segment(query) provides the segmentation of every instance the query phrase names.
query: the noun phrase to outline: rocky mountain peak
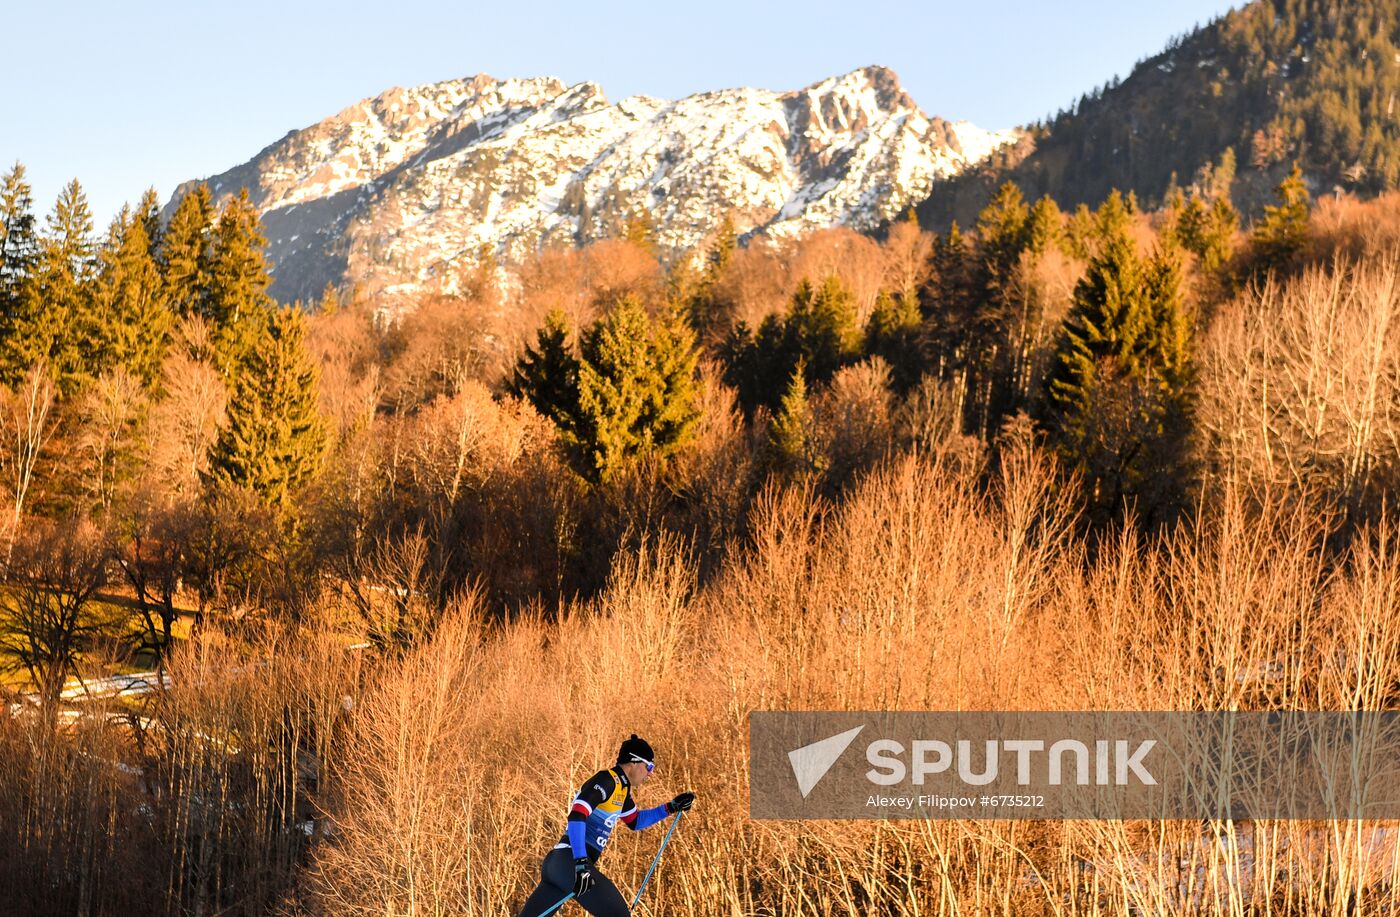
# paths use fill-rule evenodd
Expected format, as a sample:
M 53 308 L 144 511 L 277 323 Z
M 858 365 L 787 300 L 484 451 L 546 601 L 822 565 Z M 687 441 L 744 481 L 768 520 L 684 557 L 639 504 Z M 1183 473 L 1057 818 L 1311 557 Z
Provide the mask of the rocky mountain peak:
M 659 245 L 680 252 L 702 244 L 727 214 L 744 234 L 780 237 L 838 224 L 870 229 L 925 196 L 936 178 L 956 173 L 1010 139 L 1014 132 L 990 132 L 925 116 L 889 69 L 872 65 L 786 93 L 749 88 L 705 92 L 674 101 L 638 95 L 611 104 L 596 82 L 567 85 L 555 78 L 497 79 L 485 74 L 409 88 L 395 87 L 273 143 L 248 162 L 207 180 L 217 199 L 247 187 L 263 219 L 275 280 L 273 294 L 284 300 L 315 297 L 326 283 L 355 283 L 371 295 L 410 297 L 427 290 L 451 291 L 455 278 L 485 251 L 507 260 L 550 244 L 570 245 L 614 235 L 629 217 L 645 212 L 656 227 Z

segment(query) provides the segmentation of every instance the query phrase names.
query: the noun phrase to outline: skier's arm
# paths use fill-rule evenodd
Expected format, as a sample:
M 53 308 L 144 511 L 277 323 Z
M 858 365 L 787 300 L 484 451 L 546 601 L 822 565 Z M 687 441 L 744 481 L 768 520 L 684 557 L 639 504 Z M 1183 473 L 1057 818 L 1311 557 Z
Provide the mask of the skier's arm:
M 628 813 L 621 816 L 622 821 L 633 831 L 643 830 L 665 819 L 668 814 L 667 807 L 664 803 L 663 805 L 641 810 L 634 808 Z
M 572 812 L 567 825 L 567 833 L 571 851 L 575 860 L 586 858 L 585 827 L 585 820 L 574 820 Z
M 694 793 L 687 792 L 681 794 L 671 801 L 665 804 L 640 811 L 634 808 L 629 813 L 622 815 L 622 819 L 633 831 L 642 830 L 662 821 L 668 816 L 675 813 L 689 810 L 694 800 Z

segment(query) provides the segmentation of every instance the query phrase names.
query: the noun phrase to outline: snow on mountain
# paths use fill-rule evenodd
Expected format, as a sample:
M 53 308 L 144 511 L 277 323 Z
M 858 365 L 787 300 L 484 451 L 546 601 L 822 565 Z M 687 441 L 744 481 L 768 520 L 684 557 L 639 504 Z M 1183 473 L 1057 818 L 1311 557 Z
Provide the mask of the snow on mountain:
M 262 214 L 278 299 L 314 298 L 327 283 L 354 282 L 370 296 L 452 290 L 461 273 L 486 254 L 508 260 L 549 244 L 574 244 L 615 235 L 630 216 L 649 214 L 662 247 L 680 251 L 702 244 L 728 213 L 742 233 L 784 237 L 835 224 L 868 230 L 926 197 L 934 180 L 976 163 L 1017 132 L 993 132 L 924 115 L 887 68 L 868 67 L 787 93 L 747 88 L 701 93 L 674 102 L 637 95 L 611 104 L 596 83 L 567 86 L 553 78 L 497 80 L 484 75 L 412 88 L 395 88 L 303 130 L 291 132 L 244 164 L 207 180 L 217 200 L 246 187 Z M 195 184 L 186 182 L 176 193 L 176 201 Z

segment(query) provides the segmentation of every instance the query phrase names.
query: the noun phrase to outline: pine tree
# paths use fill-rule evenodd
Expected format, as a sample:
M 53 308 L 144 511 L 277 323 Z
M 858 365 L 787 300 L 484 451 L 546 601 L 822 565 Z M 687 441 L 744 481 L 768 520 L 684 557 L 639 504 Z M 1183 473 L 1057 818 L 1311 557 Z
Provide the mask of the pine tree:
M 946 237 L 934 237 L 929 277 L 920 294 L 920 309 L 924 320 L 920 344 L 938 377 L 955 388 L 966 392 L 968 376 L 972 371 L 972 330 L 985 290 L 981 280 L 978 260 L 969 249 L 967 241 L 954 220 Z
M 1012 293 L 1018 266 L 1025 252 L 1035 243 L 1047 247 L 1059 221 L 1049 202 L 1038 204 L 1035 211 L 1027 205 L 1017 185 L 1007 181 L 979 215 L 977 225 L 977 263 L 962 296 L 947 304 L 932 329 L 945 378 L 952 378 L 964 393 L 963 414 L 970 432 L 987 433 L 995 430 L 1010 405 L 1011 362 L 1016 350 L 1009 338 L 1013 310 Z
M 1100 359 L 1130 359 L 1145 321 L 1141 302 L 1142 268 L 1129 239 L 1123 235 L 1109 239 L 1075 288 L 1073 307 L 1065 322 L 1062 335 L 1047 382 L 1046 394 L 1052 422 L 1063 439 L 1070 442 L 1080 438 L 1073 428 L 1083 421 Z
M 89 304 L 82 292 L 95 279 L 97 266 L 93 216 L 84 191 L 76 179 L 71 181 L 63 188 L 47 221 L 47 245 L 43 246 L 43 261 L 46 268 L 54 268 L 57 282 L 72 283 L 76 318 L 85 319 Z
M 655 222 L 650 212 L 644 209 L 637 209 L 626 220 L 623 227 L 622 237 L 654 257 L 657 253 L 657 234 Z
M 783 474 L 796 475 L 820 470 L 820 462 L 812 453 L 813 414 L 808 400 L 804 365 L 800 363 L 793 372 L 778 407 L 769 424 L 767 435 L 767 446 L 772 464 Z
M 33 269 L 37 259 L 38 245 L 33 209 L 32 188 L 25 179 L 25 167 L 18 162 L 0 180 L 0 302 L 8 303 L 17 298 L 21 284 Z
M 334 284 L 328 281 L 325 285 L 319 301 L 315 308 L 315 313 L 324 317 L 328 317 L 338 314 L 344 306 L 340 292 Z
M 654 327 L 638 301 L 629 295 L 581 335 L 578 380 L 578 413 L 572 430 L 585 476 L 595 481 L 604 480 L 628 458 L 643 454 L 668 455 L 686 441 L 698 416 L 693 339 L 666 327 Z
M 40 238 L 34 269 L 24 281 L 8 339 L 4 343 L 0 373 L 6 383 L 19 379 L 31 366 L 46 365 L 60 392 L 71 394 L 93 375 L 94 366 L 102 360 L 101 328 L 93 306 L 95 262 L 92 215 L 81 186 L 75 179 L 62 189 L 46 222 L 46 233 Z
M 151 245 L 145 229 L 148 223 L 142 210 L 132 214 L 124 210 L 109 231 L 109 239 L 99 255 L 100 264 L 95 295 L 97 313 L 102 316 L 102 351 L 105 357 L 100 370 L 119 365 L 149 388 L 158 381 L 174 318 L 164 300 L 166 289 L 151 253 Z
M 1182 207 L 1172 235 L 1176 242 L 1199 258 L 1203 270 L 1208 273 L 1216 273 L 1226 265 L 1233 253 L 1234 238 L 1238 225 L 1238 215 L 1228 198 L 1217 198 L 1207 206 L 1200 196 L 1194 196 Z
M 960 316 L 969 313 L 971 300 L 975 298 L 973 259 L 966 240 L 957 222 L 953 221 L 946 236 L 935 237 L 931 253 L 929 278 L 920 294 L 920 309 L 923 316 L 940 327 L 947 324 L 946 316 Z
M 1080 203 L 1065 223 L 1065 246 L 1069 254 L 1081 260 L 1088 260 L 1092 257 L 1094 249 L 1094 240 L 1097 234 L 1097 220 L 1086 204 Z
M 535 342 L 517 362 L 508 387 L 513 394 L 526 399 L 556 424 L 582 475 L 594 482 L 604 480 L 631 458 L 642 454 L 666 458 L 692 438 L 700 413 L 695 336 L 676 307 L 656 319 L 649 318 L 637 299 L 628 295 L 618 302 L 606 315 L 582 331 L 577 358 L 569 346 L 567 325 L 562 314 L 551 311 Z
M 153 263 L 159 265 L 163 246 L 164 228 L 161 217 L 159 197 L 153 186 L 144 192 L 137 206 L 135 216 L 141 223 L 148 243 L 149 253 Z
M 997 290 L 1007 282 L 1011 270 L 1030 241 L 1030 211 L 1019 188 L 1013 182 L 1006 182 L 978 216 L 977 232 L 987 285 L 990 290 Z
M 1134 208 L 1116 189 L 1108 195 L 1095 213 L 1093 222 L 1095 242 L 1100 246 L 1116 244 L 1125 237 L 1133 223 Z
M 1179 499 L 1186 479 L 1184 452 L 1192 400 L 1190 334 L 1180 294 L 1180 268 L 1175 252 L 1166 248 L 1146 264 L 1139 258 L 1124 225 L 1109 220 L 1110 233 L 1100 241 L 1100 251 L 1077 286 L 1047 380 L 1042 418 L 1065 462 L 1083 472 L 1092 506 L 1100 521 L 1121 511 L 1126 500 L 1134 501 L 1141 516 L 1150 523 L 1167 518 Z
M 263 250 L 267 242 L 261 233 L 257 212 L 243 188 L 238 196 L 226 202 L 214 230 L 208 272 L 208 285 L 203 314 L 210 325 L 217 364 L 227 373 L 259 338 L 272 303 L 267 293 L 271 280 Z
M 893 296 L 883 290 L 879 295 L 867 325 L 865 337 L 867 355 L 879 355 L 891 365 L 893 387 L 898 393 L 908 392 L 923 374 L 924 362 L 921 344 L 922 323 L 916 297 L 901 295 Z
M 1263 268 L 1278 268 L 1287 265 L 1303 248 L 1306 242 L 1310 202 L 1310 197 L 1299 167 L 1295 161 L 1289 174 L 1276 188 L 1277 205 L 1265 206 L 1263 219 L 1253 229 L 1252 240 Z
M 566 317 L 559 309 L 553 309 L 546 317 L 544 326 L 538 330 L 535 346 L 527 348 L 514 367 L 507 389 L 512 395 L 525 399 L 543 416 L 551 420 L 567 437 L 574 434 L 574 424 L 578 414 L 578 360 L 574 355 L 568 340 L 570 331 Z
M 698 374 L 698 353 L 695 335 L 679 309 L 669 308 L 652 324 L 650 339 L 650 361 L 657 383 L 649 388 L 640 423 L 649 433 L 650 439 L 657 454 L 662 457 L 669 456 L 692 438 L 695 426 L 700 416 Z
M 27 285 L 37 266 L 39 245 L 33 212 L 32 189 L 25 179 L 25 170 L 22 164 L 18 163 L 0 180 L 0 366 L 5 382 L 15 382 L 14 370 L 22 361 L 9 357 L 9 351 L 18 346 L 19 326 Z M 24 367 L 20 364 L 17 369 L 22 372 Z
M 163 271 L 166 292 L 165 297 L 172 311 L 179 317 L 194 315 L 206 317 L 208 312 L 207 302 L 211 270 L 213 209 L 207 185 L 202 184 L 182 198 L 171 217 L 160 247 L 161 255 L 157 260 Z
M 793 371 L 800 361 L 805 367 L 808 384 L 819 385 L 827 383 L 840 368 L 860 358 L 863 334 L 857 323 L 854 300 L 850 291 L 836 275 L 830 275 L 818 288 L 805 279 L 799 283 L 783 314 L 766 316 L 755 335 L 742 325 L 727 339 L 722 349 L 726 365 L 725 380 L 737 389 L 741 406 L 750 418 L 759 405 L 775 409 Z
M 731 216 L 726 213 L 706 253 L 703 269 L 696 280 L 683 260 L 672 272 L 673 282 L 694 284 L 684 300 L 690 323 L 700 338 L 709 344 L 714 344 L 732 330 L 733 304 L 722 296 L 719 285 L 737 250 L 737 232 Z
M 1233 147 L 1226 147 L 1216 164 L 1207 163 L 1198 171 L 1194 187 L 1197 195 L 1210 202 L 1222 199 L 1229 200 L 1237 173 L 1237 160 Z
M 1027 222 L 1025 243 L 1026 249 L 1038 256 L 1042 255 L 1052 247 L 1060 244 L 1063 234 L 1063 216 L 1056 202 L 1050 196 L 1041 196 L 1031 208 Z
M 211 451 L 209 481 L 217 485 L 247 489 L 272 505 L 283 506 L 297 487 L 311 478 L 319 468 L 326 444 L 324 424 L 318 410 L 318 373 L 305 348 L 303 315 L 298 309 L 276 309 L 261 326 L 263 331 L 242 358 L 234 378 L 227 419 Z
M 731 262 L 738 246 L 738 234 L 731 215 L 726 213 L 706 254 L 705 275 L 705 282 L 711 285 L 721 277 Z
M 746 322 L 740 319 L 717 347 L 723 370 L 724 383 L 736 391 L 739 404 L 746 418 L 751 418 L 758 406 L 764 402 L 767 394 L 765 388 L 765 356 L 770 350 L 760 348 L 759 338 Z M 766 340 L 775 337 L 774 330 L 781 322 L 774 316 L 770 315 L 760 324 L 760 331 L 767 331 Z
M 856 317 L 855 302 L 851 292 L 836 274 L 827 277 L 820 287 L 814 287 L 807 281 L 802 281 L 790 301 L 783 323 L 777 373 L 769 373 L 775 396 L 800 360 L 805 364 L 809 383 L 823 384 L 831 379 L 839 369 L 859 358 L 862 341 Z

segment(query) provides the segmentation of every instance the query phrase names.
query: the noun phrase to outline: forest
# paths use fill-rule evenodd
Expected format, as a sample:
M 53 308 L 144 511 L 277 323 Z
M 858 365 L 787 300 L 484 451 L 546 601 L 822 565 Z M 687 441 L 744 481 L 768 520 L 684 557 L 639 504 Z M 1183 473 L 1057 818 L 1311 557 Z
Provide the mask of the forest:
M 1393 0 L 1266 0 L 1244 4 L 1170 42 L 1163 51 L 1139 62 L 1125 78 L 1117 77 L 1032 126 L 1024 139 L 978 167 L 939 183 L 919 208 L 921 223 L 943 229 L 953 217 L 967 221 L 1005 181 L 1012 180 L 1029 196 L 1049 195 L 1064 206 L 1102 202 L 1115 189 L 1133 193 L 1156 208 L 1172 196 L 1175 187 L 1224 166 L 1239 173 L 1232 189 L 1234 203 L 1254 215 L 1269 201 L 1273 188 L 1296 160 L 1318 189 L 1369 196 L 1395 189 L 1400 178 L 1400 128 L 1394 115 L 1400 84 L 1400 6 Z
M 514 914 L 534 884 L 573 791 L 633 731 L 651 739 L 659 764 L 642 806 L 690 789 L 700 798 L 647 890 L 653 914 L 1389 914 L 1400 901 L 1400 833 L 1373 822 L 767 822 L 748 819 L 746 717 L 753 710 L 1388 710 L 1400 679 L 1400 550 L 1391 501 L 1400 479 L 1400 194 L 1313 196 L 1296 163 L 1255 220 L 1232 205 L 1233 170 L 1220 169 L 1147 209 L 1129 192 L 1068 212 L 1004 183 L 970 225 L 930 233 L 912 213 L 877 239 L 837 227 L 791 241 L 742 244 L 728 221 L 699 251 L 663 258 L 642 215 L 612 239 L 469 268 L 456 295 L 389 312 L 350 289 L 328 289 L 316 303 L 275 304 L 256 211 L 243 195 L 216 206 L 202 187 L 162 218 L 152 192 L 98 235 L 77 181 L 40 220 L 21 165 L 0 181 L 0 692 L 0 884 L 27 914 Z M 609 875 L 636 889 L 655 843 L 642 834 L 609 850 Z

